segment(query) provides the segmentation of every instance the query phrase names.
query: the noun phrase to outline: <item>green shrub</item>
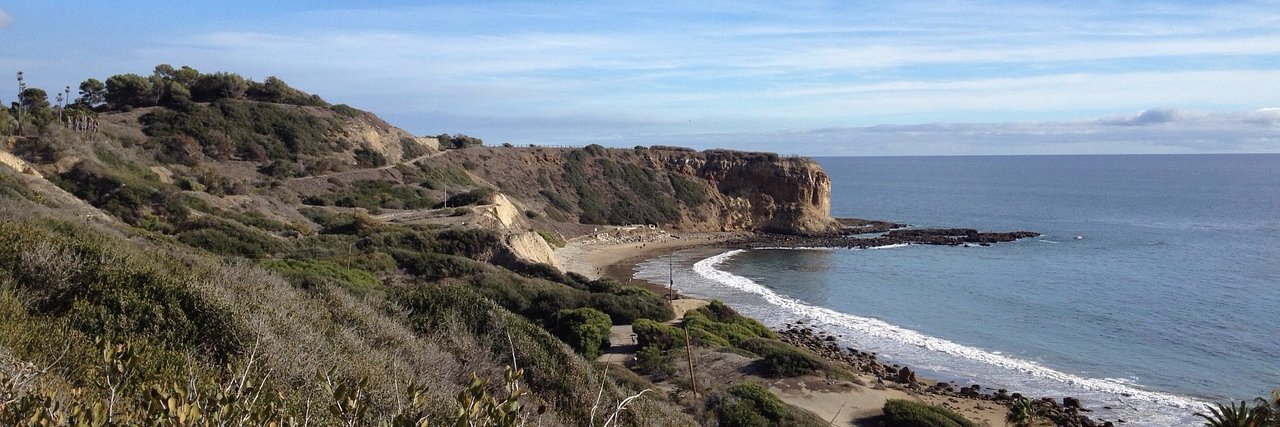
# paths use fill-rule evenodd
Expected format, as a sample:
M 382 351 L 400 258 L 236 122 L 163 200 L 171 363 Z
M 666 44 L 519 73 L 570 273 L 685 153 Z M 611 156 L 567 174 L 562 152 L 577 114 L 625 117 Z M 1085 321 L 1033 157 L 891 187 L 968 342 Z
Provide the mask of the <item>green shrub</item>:
M 43 197 L 33 191 L 17 177 L 15 173 L 4 167 L 0 167 L 0 196 L 4 196 L 12 198 L 20 198 L 39 203 L 44 203 Z
M 286 248 L 286 243 L 280 239 L 256 229 L 228 220 L 205 216 L 179 225 L 177 229 L 178 240 L 186 244 L 224 255 L 240 256 L 248 258 L 260 258 L 268 254 L 276 253 Z
M 482 146 L 484 142 L 480 139 L 462 134 L 456 134 L 452 135 L 446 134 L 441 134 L 436 137 L 441 147 L 448 149 L 461 149 L 476 146 Z
M 464 277 L 479 273 L 484 270 L 484 265 L 476 261 L 461 257 L 436 253 L 401 250 L 392 249 L 391 254 L 399 266 L 407 272 L 425 280 L 436 280 L 453 277 Z
M 162 141 L 166 138 L 182 135 L 194 138 L 208 157 L 221 160 L 237 157 L 256 162 L 283 160 L 296 161 L 299 155 L 319 156 L 339 151 L 345 144 L 334 136 L 340 134 L 341 122 L 337 119 L 323 119 L 299 107 L 226 99 L 220 99 L 206 106 L 194 105 L 188 110 L 157 109 L 141 117 L 145 133 L 155 141 Z
M 497 193 L 494 189 L 486 187 L 481 187 L 450 196 L 447 201 L 436 207 L 456 207 L 474 205 L 481 205 L 492 204 Z
M 558 310 L 553 316 L 553 333 L 560 338 L 589 360 L 595 360 L 599 355 L 602 348 L 608 347 L 609 341 L 610 329 L 612 322 L 607 314 L 591 308 Z
M 419 163 L 416 170 L 406 169 L 401 172 L 406 172 L 405 177 L 406 181 L 413 179 L 419 180 L 419 185 L 427 189 L 444 190 L 454 187 L 470 186 L 474 186 L 475 183 L 467 172 L 461 168 L 453 167 L 433 167 L 423 163 Z
M 538 230 L 537 232 L 548 244 L 554 248 L 561 248 L 567 245 L 564 239 L 560 237 L 557 233 L 549 230 Z
M 663 350 L 657 345 L 647 345 L 642 347 L 637 351 L 635 369 L 642 373 L 653 376 L 659 380 L 670 378 L 676 373 L 675 361 L 676 357 L 672 350 Z
M 367 168 L 374 167 L 381 167 L 386 165 L 388 161 L 384 155 L 379 152 L 365 148 L 359 148 L 354 151 L 356 162 L 358 166 Z
M 729 399 L 719 403 L 716 409 L 717 419 L 721 427 L 769 427 L 775 425 L 770 419 L 759 413 L 757 409 L 748 401 L 736 399 Z
M 464 327 L 463 332 L 489 338 L 490 347 L 484 348 L 494 357 L 510 360 L 514 346 L 518 366 L 535 367 L 526 371 L 526 380 L 529 388 L 547 402 L 552 402 L 568 420 L 588 420 L 596 396 L 601 386 L 598 381 L 599 375 L 591 364 L 574 354 L 564 351 L 564 346 L 546 331 L 522 318 L 514 315 L 472 291 L 461 287 L 424 286 L 408 290 L 397 298 L 411 314 L 410 321 L 420 333 L 428 335 L 438 334 L 448 330 L 449 324 Z M 619 388 L 611 382 L 605 382 L 605 396 L 619 396 Z M 647 414 L 636 414 L 643 418 Z M 658 425 L 674 423 L 669 421 Z
M 212 307 L 192 290 L 184 265 L 168 265 L 161 254 L 137 251 L 86 226 L 73 223 L 20 223 L 0 221 L 0 278 L 10 278 L 27 302 L 27 309 L 45 316 L 67 319 L 69 326 L 90 336 L 136 336 L 168 349 L 180 349 L 198 343 L 212 354 L 222 357 L 238 350 L 242 332 L 232 326 L 230 315 Z
M 786 414 L 786 406 L 779 398 L 769 391 L 762 385 L 753 381 L 748 380 L 736 383 L 727 389 L 728 394 L 752 403 L 759 413 L 772 420 L 779 420 Z
M 402 156 L 406 160 L 418 157 L 423 155 L 428 154 L 429 150 L 424 145 L 420 144 L 414 139 L 410 137 L 401 137 L 400 141 Z
M 370 210 L 381 209 L 422 209 L 435 205 L 436 201 L 429 196 L 426 190 L 409 186 L 401 185 L 385 180 L 357 180 L 335 190 L 333 194 L 310 196 L 316 198 L 311 200 L 313 205 L 324 205 L 326 200 L 335 200 L 335 204 L 345 207 L 360 207 Z
M 290 259 L 278 260 L 271 259 L 261 262 L 265 268 L 278 272 L 298 284 L 311 285 L 334 281 L 351 286 L 369 289 L 381 288 L 382 283 L 378 278 L 368 272 L 363 270 L 340 266 L 332 262 L 319 260 L 300 260 Z
M 706 187 L 704 183 L 695 178 L 675 173 L 670 173 L 669 178 L 677 200 L 688 206 L 695 206 L 706 202 L 708 198 Z
M 671 308 L 662 298 L 650 293 L 646 294 L 629 291 L 622 291 L 630 294 L 602 293 L 593 293 L 587 296 L 587 305 L 609 314 L 616 324 L 630 324 L 642 319 L 646 319 L 658 321 L 666 321 L 674 318 L 674 313 Z
M 827 365 L 822 359 L 808 351 L 774 339 L 752 338 L 741 343 L 739 347 L 745 350 L 750 351 L 762 357 L 759 365 L 767 376 L 778 378 L 794 377 L 809 374 L 824 369 Z
M 647 319 L 638 319 L 633 324 L 633 331 L 637 336 L 637 342 L 640 347 L 646 347 L 653 346 L 660 350 L 669 350 L 675 348 L 685 346 L 686 336 L 685 331 L 675 327 Z
M 356 109 L 345 104 L 337 104 L 329 107 L 329 109 L 342 116 L 350 118 L 357 118 L 363 115 L 365 113 L 363 111 Z
M 883 407 L 885 424 L 889 426 L 902 427 L 976 427 L 976 424 L 957 413 L 947 408 L 911 401 L 896 399 L 889 399 Z
M 718 336 L 735 346 L 741 346 L 743 342 L 753 338 L 776 338 L 776 336 L 769 328 L 758 321 L 740 315 L 718 300 L 705 307 L 686 313 L 684 320 L 687 328 L 701 330 Z

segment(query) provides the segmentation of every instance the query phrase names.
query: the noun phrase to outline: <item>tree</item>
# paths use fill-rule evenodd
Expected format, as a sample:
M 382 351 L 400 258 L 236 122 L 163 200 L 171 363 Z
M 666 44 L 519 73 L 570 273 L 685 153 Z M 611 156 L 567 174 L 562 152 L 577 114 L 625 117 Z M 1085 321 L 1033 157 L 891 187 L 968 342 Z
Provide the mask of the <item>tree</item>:
M 282 80 L 274 76 L 270 76 L 261 83 L 251 83 L 247 93 L 252 99 L 260 101 L 278 103 L 284 103 L 296 91 L 288 85 Z
M 171 65 L 167 64 L 158 64 L 153 71 L 153 77 L 161 79 L 175 82 L 189 89 L 201 75 L 196 69 L 184 65 L 180 68 L 175 68 Z
M 14 107 L 16 119 L 16 124 L 17 134 L 21 135 L 23 130 L 22 126 L 23 122 L 23 108 L 21 102 L 14 102 Z M 23 71 L 17 71 L 16 75 L 19 97 L 20 98 L 22 93 L 26 91 L 26 86 Z
M 1268 422 L 1271 414 L 1267 406 L 1261 405 L 1250 409 L 1246 401 L 1240 401 L 1239 406 L 1218 404 L 1214 407 L 1207 407 L 1210 411 L 1209 415 L 1197 412 L 1193 415 L 1206 419 L 1206 427 L 1268 427 Z
M 190 101 L 191 94 L 187 87 L 173 80 L 152 76 L 150 80 L 151 81 L 152 91 L 150 98 L 155 100 L 162 105 L 171 106 Z
M 50 104 L 47 96 L 47 92 L 39 88 L 27 88 L 20 93 L 19 100 L 22 107 L 28 111 L 39 109 L 50 109 Z
M 87 105 L 91 107 L 96 107 L 106 102 L 107 89 L 104 83 L 94 78 L 90 78 L 82 82 L 79 86 L 79 97 L 77 102 Z
M 231 98 L 236 99 L 243 98 L 248 87 L 248 83 L 238 74 L 222 72 L 200 75 L 189 88 L 194 100 L 198 102 L 210 102 L 220 99 Z
M 108 78 L 105 85 L 106 91 L 105 99 L 112 109 L 122 109 L 134 107 L 142 107 L 154 105 L 154 101 L 151 97 L 153 92 L 151 81 L 139 75 L 130 73 L 130 74 L 115 75 Z
M 29 120 L 39 128 L 43 129 L 54 120 L 55 115 L 49 103 L 46 91 L 39 88 L 27 88 L 20 93 L 19 102 L 20 111 L 25 111 L 29 118 Z
M 8 134 L 14 129 L 16 124 L 14 119 L 9 110 L 10 109 L 0 108 L 0 134 Z

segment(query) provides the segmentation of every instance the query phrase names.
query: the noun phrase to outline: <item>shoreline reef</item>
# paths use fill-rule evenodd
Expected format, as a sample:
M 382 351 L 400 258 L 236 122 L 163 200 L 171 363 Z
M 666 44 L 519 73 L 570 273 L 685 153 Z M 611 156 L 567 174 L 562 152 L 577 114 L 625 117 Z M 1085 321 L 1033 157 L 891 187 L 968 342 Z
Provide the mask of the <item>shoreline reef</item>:
M 955 246 L 992 244 L 1039 236 L 1036 232 L 981 232 L 971 229 L 912 229 L 903 224 L 841 218 L 842 232 L 805 236 L 744 232 L 653 233 L 616 238 L 605 235 L 584 236 L 570 240 L 566 246 L 556 250 L 555 254 L 567 272 L 574 272 L 591 278 L 608 277 L 621 283 L 639 286 L 661 294 L 668 293 L 667 284 L 634 278 L 637 264 L 683 250 L 704 247 L 731 249 L 771 247 L 776 248 L 820 247 L 853 249 L 904 244 L 922 244 Z M 822 358 L 848 366 L 859 376 L 842 387 L 812 387 L 793 381 L 776 381 L 770 387 L 783 401 L 844 425 L 878 417 L 887 399 L 908 399 L 952 409 L 981 424 L 1004 425 L 1008 403 L 1023 396 L 1007 390 L 983 390 L 978 384 L 960 388 L 951 383 L 919 377 L 909 367 L 878 361 L 874 353 L 839 347 L 836 336 L 810 328 L 798 320 L 775 330 L 783 341 L 812 352 Z M 1043 409 L 1046 420 L 1057 425 L 1112 426 L 1110 421 L 1099 422 L 1089 418 L 1077 399 L 1066 397 L 1060 401 L 1047 397 L 1031 400 Z M 687 301 L 696 299 L 685 296 L 669 295 Z

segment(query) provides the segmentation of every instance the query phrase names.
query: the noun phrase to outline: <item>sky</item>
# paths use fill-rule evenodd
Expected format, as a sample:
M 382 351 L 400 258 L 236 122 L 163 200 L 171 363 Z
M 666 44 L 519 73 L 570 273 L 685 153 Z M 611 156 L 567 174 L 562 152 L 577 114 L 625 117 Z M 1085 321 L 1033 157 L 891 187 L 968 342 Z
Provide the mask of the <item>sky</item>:
M 307 92 L 370 111 L 415 134 L 463 133 L 496 143 L 555 145 L 678 145 L 702 149 L 717 147 L 815 156 L 1194 153 L 1280 152 L 1280 2 L 1141 1 L 983 2 L 939 1 L 864 2 L 676 1 L 450 2 L 228 1 L 58 1 L 0 2 L 0 72 L 24 71 L 29 85 L 50 90 L 124 72 L 148 75 L 156 64 L 189 65 L 204 72 L 231 71 L 258 80 L 274 75 Z M 0 89 L 0 103 L 15 97 Z

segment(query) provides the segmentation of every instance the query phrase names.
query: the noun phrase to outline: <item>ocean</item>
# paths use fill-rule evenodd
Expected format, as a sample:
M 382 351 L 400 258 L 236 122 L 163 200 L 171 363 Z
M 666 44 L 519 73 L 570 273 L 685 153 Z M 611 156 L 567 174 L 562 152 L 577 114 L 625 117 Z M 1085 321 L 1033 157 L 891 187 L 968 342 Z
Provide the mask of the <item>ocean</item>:
M 887 220 L 923 227 L 966 227 L 989 231 L 1037 230 L 1042 237 L 983 247 L 900 246 L 862 250 L 820 249 L 687 250 L 637 265 L 637 276 L 665 284 L 670 263 L 676 264 L 675 288 L 688 295 L 719 299 L 774 327 L 797 320 L 842 336 L 842 343 L 918 369 L 928 377 L 1043 397 L 1078 397 L 1098 420 L 1123 420 L 1138 426 L 1201 425 L 1191 413 L 1204 410 L 1205 403 L 1252 399 L 1280 386 L 1280 155 L 1138 155 L 1116 156 L 869 157 L 817 159 L 832 179 L 832 215 Z

